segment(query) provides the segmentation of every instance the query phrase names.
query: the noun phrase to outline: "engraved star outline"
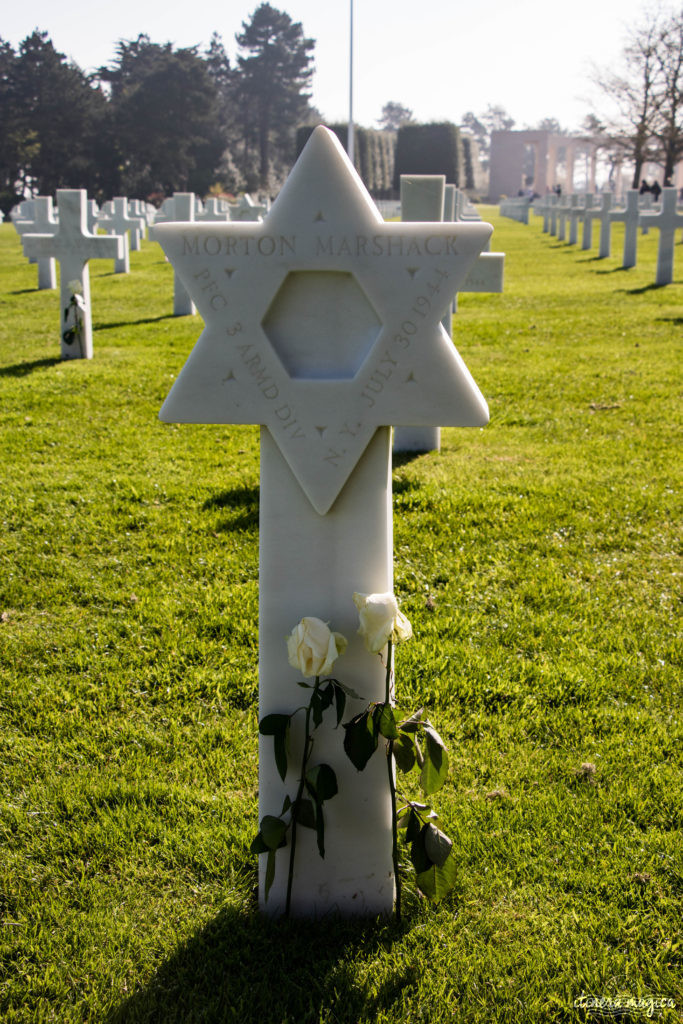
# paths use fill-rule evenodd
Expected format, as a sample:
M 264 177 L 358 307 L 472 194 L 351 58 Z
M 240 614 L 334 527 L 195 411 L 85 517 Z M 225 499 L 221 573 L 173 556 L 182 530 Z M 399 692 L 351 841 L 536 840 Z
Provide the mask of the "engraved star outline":
M 161 409 L 160 418 L 166 422 L 261 423 L 267 427 L 310 501 L 320 514 L 328 512 L 377 428 L 390 424 L 482 426 L 489 419 L 485 401 L 440 322 L 470 268 L 490 237 L 491 226 L 483 223 L 385 223 L 334 134 L 318 126 L 308 142 L 267 217 L 261 222 L 162 224 L 153 231 L 207 324 Z M 354 276 L 383 325 L 354 377 L 345 380 L 291 379 L 261 325 L 287 274 L 310 270 L 346 271 Z M 334 252 L 335 239 L 368 239 L 364 252 Z M 375 241 L 383 255 L 368 254 Z M 330 223 L 343 226 L 330 231 Z M 428 305 L 415 300 L 428 297 Z

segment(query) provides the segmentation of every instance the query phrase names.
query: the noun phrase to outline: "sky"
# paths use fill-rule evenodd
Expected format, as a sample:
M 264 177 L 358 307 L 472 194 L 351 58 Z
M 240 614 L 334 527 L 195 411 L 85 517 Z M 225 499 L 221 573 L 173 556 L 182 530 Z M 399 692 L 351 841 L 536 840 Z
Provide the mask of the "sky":
M 385 102 L 394 101 L 410 109 L 416 121 L 460 121 L 465 112 L 483 113 L 489 104 L 503 106 L 514 119 L 516 128 L 533 127 L 543 118 L 556 118 L 565 129 L 577 129 L 591 109 L 600 114 L 600 99 L 590 81 L 590 65 L 617 68 L 627 29 L 643 20 L 645 0 L 576 0 L 562 8 L 542 0 L 431 0 L 423 5 L 413 0 L 354 0 L 354 72 L 353 107 L 355 123 L 376 128 Z M 55 47 L 87 71 L 114 61 L 116 41 L 146 33 L 155 42 L 204 48 L 216 30 L 232 60 L 236 52 L 235 35 L 258 7 L 258 0 L 208 0 L 192 5 L 164 0 L 122 0 L 105 4 L 84 0 L 33 0 L 6 6 L 0 26 L 0 36 L 15 46 L 36 28 L 47 32 Z M 316 40 L 312 101 L 327 122 L 348 120 L 349 107 L 350 0 L 271 0 L 271 4 L 302 24 L 305 35 Z

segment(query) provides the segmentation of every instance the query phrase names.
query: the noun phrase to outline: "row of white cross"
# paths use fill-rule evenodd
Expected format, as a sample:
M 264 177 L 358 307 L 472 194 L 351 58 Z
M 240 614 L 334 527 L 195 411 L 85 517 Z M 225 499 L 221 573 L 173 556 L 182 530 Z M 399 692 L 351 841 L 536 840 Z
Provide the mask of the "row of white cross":
M 96 203 L 88 198 L 85 189 L 62 189 L 57 191 L 57 209 L 50 196 L 39 196 L 23 202 L 12 219 L 15 228 L 21 237 L 24 254 L 38 265 L 38 289 L 56 288 L 56 261 L 60 262 L 60 341 L 62 358 L 91 358 L 93 353 L 92 324 L 88 263 L 89 259 L 114 259 L 114 273 L 130 272 L 130 250 L 137 251 L 150 223 L 185 221 L 258 221 L 267 210 L 246 195 L 238 205 L 211 198 L 205 205 L 192 193 L 177 193 L 167 198 L 159 211 L 138 200 L 116 197 L 98 210 Z M 175 275 L 174 298 L 174 315 L 194 314 L 195 308 L 179 278 Z M 107 232 L 106 236 L 96 233 L 101 229 Z
M 99 210 L 84 190 L 58 189 L 56 209 L 50 196 L 39 196 L 23 202 L 11 220 L 21 237 L 25 256 L 38 263 L 38 289 L 56 288 L 56 260 L 60 262 L 60 338 L 62 358 L 91 358 L 93 353 L 92 324 L 88 263 L 90 259 L 114 259 L 114 273 L 130 272 L 130 251 L 138 251 L 148 226 L 166 223 L 241 222 L 260 221 L 267 212 L 267 206 L 255 203 L 247 194 L 238 205 L 212 198 L 203 203 L 194 193 L 177 193 L 166 199 L 159 210 L 138 200 L 116 197 Z M 401 183 L 401 202 L 404 221 L 477 221 L 480 217 L 463 192 L 447 184 L 443 175 L 403 176 Z M 483 253 L 472 268 L 462 289 L 467 292 L 499 292 L 503 290 L 503 253 Z M 429 434 L 405 431 L 399 439 L 399 450 L 420 451 L 439 449 L 439 431 L 430 428 Z M 177 316 L 194 315 L 196 308 L 178 273 L 174 272 L 173 314 Z M 444 319 L 444 328 L 450 333 L 450 315 Z M 100 229 L 106 231 L 106 237 L 97 233 Z
M 635 267 L 637 260 L 638 229 L 645 233 L 652 227 L 659 230 L 659 241 L 655 284 L 668 285 L 673 281 L 675 234 L 678 227 L 683 227 L 683 212 L 677 209 L 677 189 L 667 187 L 662 190 L 661 203 L 652 205 L 652 195 L 640 196 L 636 189 L 628 190 L 624 207 L 615 207 L 613 193 L 604 193 L 597 198 L 592 194 L 549 195 L 533 202 L 533 212 L 543 218 L 543 231 L 571 245 L 578 244 L 579 225 L 582 229 L 581 249 L 590 250 L 593 244 L 593 223 L 599 224 L 598 258 L 607 258 L 611 255 L 612 225 L 620 222 L 624 224 L 624 235 L 622 264 L 624 268 Z M 530 201 L 526 198 L 510 198 L 500 202 L 499 210 L 501 215 L 529 224 Z

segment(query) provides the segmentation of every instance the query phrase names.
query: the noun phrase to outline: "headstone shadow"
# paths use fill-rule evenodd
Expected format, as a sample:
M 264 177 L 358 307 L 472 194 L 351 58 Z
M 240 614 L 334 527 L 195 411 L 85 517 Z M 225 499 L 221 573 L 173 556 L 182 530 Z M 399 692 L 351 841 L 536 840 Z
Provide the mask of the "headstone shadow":
M 636 288 L 630 289 L 619 289 L 629 295 L 635 295 L 644 294 L 653 291 L 657 291 L 669 286 L 668 285 L 653 283 Z
M 230 908 L 225 910 L 179 946 L 141 990 L 134 993 L 108 1015 L 103 1024 L 220 1024 L 238 1021 L 242 1024 L 264 1024 L 287 1021 L 299 1024 L 318 1024 L 321 1008 L 339 1007 L 332 1019 L 346 1022 L 374 1018 L 374 1014 L 400 997 L 401 991 L 416 980 L 403 969 L 377 990 L 357 984 L 357 963 L 390 946 L 396 933 L 395 926 L 382 920 L 273 921 L 252 910 Z
M 418 451 L 402 451 L 400 452 L 392 451 L 392 469 L 398 469 L 409 464 L 429 453 Z M 394 484 L 394 494 L 396 490 L 396 486 Z
M 258 486 L 242 486 L 220 492 L 207 499 L 202 506 L 203 511 L 208 511 L 216 509 L 226 510 L 231 514 L 217 525 L 217 530 L 223 532 L 233 530 L 256 529 L 259 523 L 259 498 L 260 490 Z
M 131 326 L 135 325 L 157 323 L 161 321 L 174 318 L 172 314 L 166 314 L 155 317 L 148 317 L 135 320 L 130 320 L 106 323 L 97 323 L 95 328 L 99 331 Z
M 27 376 L 36 370 L 47 368 L 65 362 L 60 357 L 56 356 L 15 364 L 0 368 L 0 377 L 22 377 Z

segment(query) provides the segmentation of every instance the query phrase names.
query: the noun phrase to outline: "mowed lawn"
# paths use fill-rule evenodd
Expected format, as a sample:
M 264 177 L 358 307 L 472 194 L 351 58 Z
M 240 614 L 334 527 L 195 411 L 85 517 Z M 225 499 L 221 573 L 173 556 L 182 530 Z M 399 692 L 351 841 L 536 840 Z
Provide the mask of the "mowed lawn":
M 434 800 L 457 852 L 458 880 L 454 893 L 436 907 L 418 898 L 406 866 L 405 922 L 272 923 L 256 911 L 256 863 L 248 848 L 257 827 L 257 648 L 259 459 L 257 427 L 161 425 L 157 411 L 201 330 L 201 319 L 172 317 L 172 271 L 153 242 L 132 255 L 130 276 L 114 276 L 111 262 L 91 262 L 95 359 L 59 362 L 57 292 L 40 292 L 11 225 L 0 226 L 0 894 L 0 1018 L 4 1023 L 315 1024 L 582 1021 L 581 996 L 667 999 L 663 1021 L 683 1019 L 683 800 L 680 647 L 680 413 L 683 247 L 678 239 L 674 284 L 654 288 L 657 231 L 639 239 L 639 266 L 621 270 L 622 229 L 615 226 L 612 258 L 582 251 L 542 233 L 540 218 L 525 227 L 482 208 L 495 225 L 493 248 L 507 253 L 504 295 L 460 295 L 454 326 L 455 343 L 490 404 L 491 424 L 482 430 L 443 430 L 441 453 L 397 460 L 394 472 L 395 588 L 417 638 L 398 650 L 398 699 L 409 709 L 424 705 L 452 754 L 450 780 Z

